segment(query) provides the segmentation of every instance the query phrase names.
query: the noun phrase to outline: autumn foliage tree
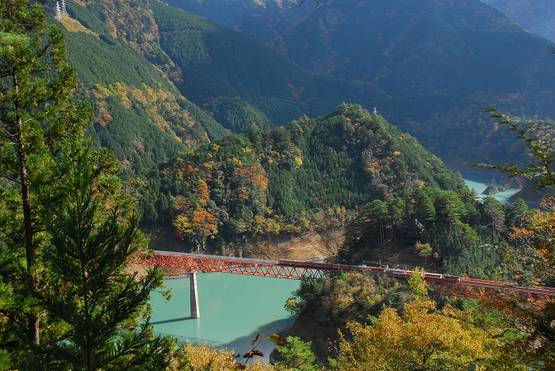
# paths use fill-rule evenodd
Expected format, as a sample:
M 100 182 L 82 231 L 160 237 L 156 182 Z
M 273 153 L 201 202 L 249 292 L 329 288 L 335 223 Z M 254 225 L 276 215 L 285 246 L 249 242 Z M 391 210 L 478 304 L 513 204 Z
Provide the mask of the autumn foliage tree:
M 507 127 L 511 131 L 521 140 L 529 156 L 527 164 L 479 164 L 479 166 L 500 170 L 512 176 L 528 178 L 533 186 L 544 193 L 544 197 L 538 204 L 539 208 L 531 211 L 527 210 L 522 204 L 515 204 L 509 216 L 516 221 L 510 231 L 508 255 L 515 270 L 515 278 L 546 285 L 555 285 L 555 196 L 555 133 L 553 122 L 515 118 L 491 108 L 485 109 L 499 125 Z M 526 329 L 527 336 L 517 344 L 523 356 L 527 358 L 530 364 L 548 369 L 555 368 L 555 305 L 552 300 L 544 303 L 520 303 L 506 297 L 499 297 L 494 300 L 486 300 L 485 305 L 495 307 L 511 314 L 515 325 Z
M 302 117 L 287 126 L 264 131 L 253 127 L 247 133 L 231 135 L 180 156 L 152 174 L 149 193 L 156 193 L 159 203 L 170 206 L 151 214 L 152 205 L 145 208 L 144 224 L 157 227 L 163 222 L 172 225 L 178 237 L 184 240 L 184 248 L 201 249 L 207 247 L 233 250 L 247 241 L 274 235 L 297 234 L 308 231 L 342 226 L 354 210 L 369 201 L 387 199 L 387 205 L 375 204 L 377 214 L 381 205 L 388 209 L 380 214 L 385 218 L 380 241 L 384 244 L 392 239 L 405 219 L 403 192 L 428 187 L 432 189 L 443 188 L 455 190 L 463 187 L 462 180 L 450 173 L 438 159 L 427 152 L 411 137 L 400 132 L 382 118 L 371 114 L 358 105 L 341 104 L 330 116 L 313 119 Z M 427 208 L 429 219 L 435 210 Z
M 439 310 L 435 302 L 421 299 L 404 305 L 401 315 L 393 308 L 385 308 L 371 325 L 366 325 L 351 321 L 347 326 L 348 332 L 342 336 L 339 346 L 339 353 L 333 364 L 336 370 L 359 370 L 363 369 L 392 370 L 420 369 L 425 370 L 441 370 L 501 367 L 503 360 L 499 353 L 504 340 L 467 321 L 465 312 L 448 306 Z M 509 363 L 504 365 L 513 369 L 525 369 L 516 364 Z

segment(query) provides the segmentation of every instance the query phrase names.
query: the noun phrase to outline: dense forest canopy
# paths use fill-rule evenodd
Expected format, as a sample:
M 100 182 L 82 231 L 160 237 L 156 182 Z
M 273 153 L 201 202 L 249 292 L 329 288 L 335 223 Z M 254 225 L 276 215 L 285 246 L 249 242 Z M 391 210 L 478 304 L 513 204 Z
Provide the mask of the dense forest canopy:
M 254 0 L 171 0 L 171 4 L 205 15 L 234 30 L 156 0 L 83 0 L 52 2 L 5 0 L 0 3 L 0 370 L 190 370 L 362 370 L 555 369 L 555 305 L 552 299 L 426 283 L 423 270 L 507 281 L 503 284 L 555 286 L 555 145 L 551 106 L 555 78 L 545 39 L 526 33 L 510 19 L 477 0 L 308 1 Z M 276 239 L 283 242 L 337 231 L 345 237 L 319 257 L 331 263 L 368 264 L 417 266 L 406 279 L 343 272 L 304 280 L 284 305 L 296 321 L 285 333 L 256 334 L 247 348 L 233 351 L 179 341 L 159 333 L 150 320 L 152 293 L 170 295 L 160 288 L 166 275 L 191 273 L 177 269 L 163 271 L 136 265 L 149 251 L 147 235 L 140 230 L 176 237 L 178 251 L 235 255 L 263 253 L 258 244 Z M 385 120 L 391 117 L 446 157 L 479 158 L 480 166 L 509 174 L 543 197 L 532 207 L 520 198 L 504 204 L 489 197 L 479 199 L 445 163 L 411 136 Z M 258 362 L 261 341 L 277 345 L 268 363 Z M 276 259 L 287 258 L 288 251 L 278 242 Z M 509 111 L 535 113 L 542 117 L 514 117 Z M 240 305 L 256 305 L 257 296 L 249 291 L 252 301 Z M 501 163 L 488 163 L 490 153 Z M 482 109 L 485 102 L 499 107 Z M 484 118 L 489 126 L 475 126 Z
M 91 10 L 76 2 L 68 3 L 72 18 L 68 17 L 61 19 L 59 25 L 64 28 L 69 61 L 76 69 L 79 75 L 82 92 L 88 96 L 94 104 L 95 124 L 92 129 L 95 140 L 100 145 L 111 149 L 123 163 L 127 171 L 132 174 L 142 174 L 149 169 L 171 159 L 186 148 L 192 148 L 204 143 L 211 138 L 219 138 L 226 132 L 213 118 L 183 96 L 165 74 L 147 58 L 151 56 L 129 42 L 128 38 L 112 32 L 98 8 L 101 4 L 97 2 Z
M 265 131 L 253 127 L 245 134 L 227 136 L 188 155 L 180 157 L 149 176 L 151 180 L 144 198 L 145 224 L 173 223 L 177 233 L 187 241 L 194 241 L 194 245 L 204 248 L 206 238 L 229 242 L 235 239 L 259 235 L 303 232 L 329 219 L 344 220 L 348 211 L 372 199 L 390 198 L 403 192 L 426 187 L 463 191 L 462 179 L 449 172 L 440 159 L 428 152 L 412 137 L 399 131 L 378 115 L 368 113 L 360 105 L 340 105 L 335 113 L 318 119 L 301 118 L 284 127 Z

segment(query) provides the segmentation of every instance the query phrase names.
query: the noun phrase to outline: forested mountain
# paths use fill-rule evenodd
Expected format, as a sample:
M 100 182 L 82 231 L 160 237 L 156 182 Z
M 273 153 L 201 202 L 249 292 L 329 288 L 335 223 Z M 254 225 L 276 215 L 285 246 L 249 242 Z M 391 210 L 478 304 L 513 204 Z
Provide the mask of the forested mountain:
M 270 42 L 277 38 L 293 24 L 300 20 L 313 9 L 312 4 L 308 1 L 306 6 L 299 6 L 300 2 L 295 0 L 182 0 L 168 0 L 167 3 L 175 7 L 179 7 L 196 14 L 206 17 L 223 26 L 238 30 L 246 34 L 257 37 L 263 40 Z
M 310 117 L 299 113 L 327 110 L 339 98 L 380 106 L 380 112 L 404 112 L 404 126 L 423 129 L 420 136 L 430 139 L 432 126 L 423 126 L 429 114 L 445 129 L 434 134 L 439 149 L 458 143 L 457 151 L 483 152 L 484 134 L 468 125 L 444 121 L 453 112 L 471 113 L 485 102 L 519 108 L 553 103 L 551 72 L 539 51 L 546 41 L 527 33 L 493 9 L 472 0 L 323 0 L 321 8 L 305 8 L 293 18 L 277 18 L 260 29 L 263 38 L 278 36 L 287 51 L 308 57 L 301 63 L 321 75 L 310 74 L 267 44 L 154 0 L 76 0 L 70 3 L 39 0 L 0 0 L 0 370 L 437 370 L 555 370 L 555 280 L 555 134 L 552 121 L 510 116 L 492 108 L 485 110 L 492 120 L 522 142 L 529 163 L 488 166 L 511 176 L 527 178 L 545 196 L 532 211 L 523 199 L 504 205 L 492 198 L 479 199 L 445 164 L 410 135 L 388 123 L 383 115 L 357 104 L 341 103 L 330 115 Z M 237 300 L 239 311 L 252 306 L 240 319 L 225 300 L 204 301 L 203 309 L 238 326 L 217 326 L 216 330 L 235 331 L 232 342 L 218 342 L 199 329 L 198 300 L 191 301 L 192 317 L 151 320 L 171 294 L 163 284 L 165 274 L 181 278 L 191 271 L 163 253 L 152 254 L 142 229 L 177 236 L 177 250 L 233 256 L 254 255 L 293 260 L 285 247 L 292 239 L 315 251 L 311 236 L 341 234 L 334 248 L 317 251 L 338 274 L 319 275 L 307 262 L 238 263 L 236 273 L 259 275 L 261 263 L 276 278 L 308 266 L 299 289 L 288 298 L 274 285 L 231 284 L 224 274 L 212 276 L 208 285 Z M 290 0 L 220 0 L 237 11 L 255 12 L 261 26 L 269 14 L 280 15 L 295 11 Z M 293 329 L 281 331 L 288 320 L 269 306 L 262 307 L 256 289 L 267 288 L 268 298 L 286 301 L 277 305 L 295 314 Z M 268 355 L 265 341 L 277 345 L 267 364 L 256 361 Z M 191 294 L 199 294 L 195 275 L 190 275 Z M 209 258 L 208 271 L 226 267 Z M 359 269 L 343 269 L 337 262 L 360 264 Z M 403 270 L 390 267 L 400 263 L 422 268 Z M 271 126 L 291 116 L 298 116 L 286 126 Z M 385 94 L 374 84 L 385 84 L 394 96 Z M 268 254 L 261 245 L 278 241 Z M 155 241 L 155 249 L 172 249 Z M 481 281 L 485 276 L 505 282 Z
M 103 33 L 120 40 L 137 51 L 163 71 L 177 86 L 182 94 L 200 106 L 228 129 L 243 131 L 254 125 L 264 128 L 276 124 L 284 124 L 304 113 L 311 114 L 322 114 L 343 101 L 353 101 L 371 106 L 390 99 L 370 82 L 354 82 L 326 77 L 314 77 L 296 65 L 286 57 L 267 45 L 237 32 L 222 28 L 207 20 L 168 6 L 156 0 L 116 1 L 82 1 L 71 8 L 71 13 L 79 20 L 98 33 Z M 208 126 L 215 127 L 213 122 Z
M 300 68 L 280 53 L 263 43 L 238 32 L 223 28 L 205 19 L 186 12 L 180 11 L 156 1 L 151 1 L 152 10 L 160 32 L 160 45 L 175 63 L 184 77 L 183 82 L 177 84 L 180 90 L 209 112 L 226 127 L 238 131 L 243 131 L 253 124 L 263 128 L 273 124 L 284 124 L 304 113 L 311 115 L 327 113 L 329 109 L 344 101 L 374 104 L 384 101 L 386 97 L 371 83 L 348 82 L 326 77 L 315 77 Z
M 212 138 L 221 137 L 225 131 L 215 120 L 190 101 L 183 97 L 166 75 L 148 59 L 158 60 L 171 64 L 170 58 L 163 59 L 163 54 L 154 48 L 141 53 L 141 48 L 132 48 L 132 41 L 115 31 L 100 13 L 96 13 L 75 2 L 70 2 L 68 10 L 70 14 L 57 21 L 65 31 L 69 61 L 76 68 L 79 75 L 83 93 L 92 98 L 95 113 L 94 138 L 101 145 L 114 151 L 126 169 L 135 172 L 142 172 L 174 157 L 179 151 L 200 145 Z M 141 39 L 149 39 L 146 31 L 137 37 Z M 97 7 L 101 2 L 94 2 Z M 161 56 L 156 59 L 156 52 Z
M 151 183 L 143 194 L 146 225 L 173 225 L 174 231 L 187 242 L 182 245 L 204 249 L 209 241 L 231 245 L 251 238 L 272 235 L 300 233 L 327 223 L 341 225 L 349 211 L 366 202 L 375 199 L 389 199 L 405 192 L 423 188 L 443 189 L 460 191 L 464 189 L 461 179 L 447 170 L 440 159 L 428 152 L 412 137 L 399 131 L 384 120 L 381 116 L 370 114 L 359 106 L 341 105 L 334 114 L 318 119 L 301 118 L 285 127 L 264 131 L 254 128 L 245 134 L 236 134 L 210 144 L 189 155 L 181 157 L 149 176 Z
M 520 25 L 531 32 L 555 42 L 555 3 L 550 0 L 482 0 L 483 2 L 496 8 L 508 16 Z
M 549 52 L 550 42 L 527 32 L 501 13 L 478 0 L 451 1 L 397 0 L 329 0 L 314 8 L 308 1 L 300 9 L 292 6 L 273 6 L 278 2 L 266 1 L 219 2 L 215 1 L 171 0 L 172 4 L 186 8 L 273 43 L 299 64 L 319 74 L 374 83 L 393 98 L 384 105 L 375 104 L 389 117 L 418 138 L 425 146 L 449 161 L 502 159 L 520 152 L 520 147 L 513 148 L 510 141 L 500 135 L 498 128 L 488 124 L 480 112 L 484 106 L 493 105 L 517 115 L 537 115 L 541 117 L 553 117 L 555 113 L 552 103 L 555 99 L 555 66 Z

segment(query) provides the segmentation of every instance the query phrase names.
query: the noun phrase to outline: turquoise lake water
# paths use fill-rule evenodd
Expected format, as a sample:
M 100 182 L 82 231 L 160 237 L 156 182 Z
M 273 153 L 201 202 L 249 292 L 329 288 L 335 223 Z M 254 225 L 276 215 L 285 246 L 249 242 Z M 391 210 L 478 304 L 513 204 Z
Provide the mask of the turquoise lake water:
M 248 351 L 250 345 L 257 333 L 263 338 L 285 329 L 293 324 L 294 318 L 284 308 L 285 301 L 300 285 L 300 281 L 214 273 L 198 274 L 199 301 L 201 318 L 197 320 L 190 319 L 189 294 L 189 282 L 187 278 L 166 280 L 166 288 L 172 289 L 171 301 L 166 301 L 159 291 L 154 293 L 151 298 L 153 309 L 152 321 L 156 333 L 173 336 L 183 341 L 206 343 L 231 349 L 239 353 Z M 266 356 L 271 352 L 274 344 L 265 340 L 260 348 Z
M 472 189 L 476 192 L 478 198 L 481 199 L 488 197 L 487 195 L 483 195 L 482 192 L 486 190 L 487 184 L 475 181 L 468 179 L 464 179 L 466 186 Z M 505 191 L 497 193 L 490 196 L 503 203 L 508 202 L 511 197 L 520 191 L 520 189 L 517 188 L 513 189 L 509 189 Z

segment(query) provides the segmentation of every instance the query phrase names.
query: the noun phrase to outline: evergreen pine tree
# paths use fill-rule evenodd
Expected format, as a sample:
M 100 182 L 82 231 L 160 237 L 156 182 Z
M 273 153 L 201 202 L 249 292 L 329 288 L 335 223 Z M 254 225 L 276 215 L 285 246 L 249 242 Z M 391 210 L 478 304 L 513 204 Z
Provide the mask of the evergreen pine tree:
M 77 81 L 74 71 L 66 64 L 62 33 L 54 28 L 47 29 L 46 17 L 42 7 L 27 0 L 5 0 L 0 3 L 0 204 L 0 234 L 4 242 L 0 247 L 0 279 L 11 285 L 15 306 L 8 313 L 8 326 L 13 327 L 13 337 L 0 339 L 9 343 L 9 347 L 15 349 L 27 343 L 38 344 L 40 339 L 40 322 L 41 312 L 33 298 L 40 286 L 43 272 L 40 268 L 41 248 L 44 242 L 43 233 L 44 225 L 38 214 L 43 206 L 37 202 L 37 197 L 55 199 L 59 196 L 57 184 L 63 179 L 63 171 L 56 173 L 51 165 L 70 142 L 73 135 L 81 135 L 85 127 L 85 105 L 76 103 L 73 98 Z
M 130 199 L 122 191 L 120 182 L 116 174 L 115 160 L 105 153 L 95 153 L 85 147 L 80 158 L 66 175 L 65 198 L 52 206 L 45 217 L 48 221 L 47 230 L 53 239 L 43 258 L 51 275 L 49 289 L 41 291 L 40 302 L 51 317 L 61 322 L 62 330 L 47 344 L 41 344 L 40 364 L 55 368 L 68 367 L 73 370 L 119 370 L 123 369 L 154 370 L 165 369 L 173 343 L 168 338 L 154 337 L 148 319 L 148 301 L 151 292 L 163 282 L 159 270 L 149 270 L 141 274 L 129 272 L 129 263 L 133 256 L 145 249 L 144 239 L 137 227 L 136 213 Z
M 170 354 L 171 343 L 168 339 L 154 337 L 147 318 L 149 293 L 162 282 L 159 272 L 149 271 L 142 275 L 131 275 L 126 268 L 133 255 L 145 247 L 137 228 L 132 202 L 125 196 L 116 174 L 115 160 L 108 154 L 92 151 L 92 144 L 84 135 L 91 118 L 89 106 L 75 99 L 77 80 L 74 70 L 67 65 L 62 32 L 54 27 L 47 29 L 46 16 L 42 7 L 27 0 L 8 0 L 0 2 L 0 293 L 0 363 L 21 369 L 105 369 L 163 369 Z
M 530 211 L 528 206 L 522 198 L 519 198 L 513 202 L 508 208 L 507 213 L 507 223 L 509 227 L 522 227 L 526 225 L 529 221 L 530 217 Z

